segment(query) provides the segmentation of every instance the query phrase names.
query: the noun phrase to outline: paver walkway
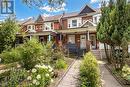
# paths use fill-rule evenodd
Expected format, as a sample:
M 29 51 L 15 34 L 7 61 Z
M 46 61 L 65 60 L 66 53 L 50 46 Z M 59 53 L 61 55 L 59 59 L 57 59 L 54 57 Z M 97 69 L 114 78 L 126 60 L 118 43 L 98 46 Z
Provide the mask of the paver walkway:
M 76 60 L 75 62 L 69 70 L 65 76 L 62 80 L 57 87 L 76 87 L 78 82 L 78 79 L 77 79 L 79 76 L 79 68 L 81 61 L 82 60 Z
M 117 81 L 106 68 L 105 66 L 105 62 L 101 61 L 99 61 L 100 68 L 101 74 L 101 78 L 103 87 L 122 87 Z

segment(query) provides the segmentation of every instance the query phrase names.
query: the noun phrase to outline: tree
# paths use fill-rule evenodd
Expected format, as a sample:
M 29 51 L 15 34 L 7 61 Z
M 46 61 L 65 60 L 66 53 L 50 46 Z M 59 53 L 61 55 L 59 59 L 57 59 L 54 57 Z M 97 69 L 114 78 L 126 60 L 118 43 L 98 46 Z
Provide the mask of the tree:
M 10 17 L 8 18 L 3 22 L 1 23 L 0 30 L 0 54 L 3 50 L 7 49 L 11 49 L 9 48 L 12 47 L 14 43 L 16 36 L 16 34 L 19 28 L 17 24 L 16 23 L 15 19 Z
M 106 1 L 102 2 L 102 9 L 101 7 L 102 16 L 100 20 L 100 23 L 98 24 L 97 31 L 97 37 L 100 42 L 104 43 L 104 46 L 107 59 L 110 64 L 110 61 L 111 63 L 110 58 L 107 51 L 108 46 L 107 48 L 108 45 L 107 44 L 111 45 L 109 44 L 111 44 L 110 41 L 111 43 L 110 38 L 109 34 L 110 36 L 109 32 L 110 33 L 109 29 L 110 23 L 110 14 L 112 7 L 113 9 L 112 2 L 111 0 L 108 7 L 107 5 L 106 7 L 106 2 L 104 2 Z
M 118 65 L 118 68 L 122 68 L 124 64 L 123 63 L 124 60 L 123 55 L 121 52 L 121 48 L 123 50 L 122 46 L 122 42 L 126 41 L 125 36 L 126 38 L 125 34 L 128 29 L 128 17 L 126 6 L 127 6 L 126 1 L 127 0 L 118 0 L 116 1 L 115 10 L 113 10 L 113 12 L 111 16 L 111 22 L 112 26 L 111 24 L 111 29 L 113 32 L 111 35 L 111 41 L 113 41 L 113 44 L 112 45 L 117 48 L 117 47 L 119 48 L 115 50 L 117 50 L 115 59 L 117 64 L 115 65 Z M 127 47 L 127 44 L 126 45 Z

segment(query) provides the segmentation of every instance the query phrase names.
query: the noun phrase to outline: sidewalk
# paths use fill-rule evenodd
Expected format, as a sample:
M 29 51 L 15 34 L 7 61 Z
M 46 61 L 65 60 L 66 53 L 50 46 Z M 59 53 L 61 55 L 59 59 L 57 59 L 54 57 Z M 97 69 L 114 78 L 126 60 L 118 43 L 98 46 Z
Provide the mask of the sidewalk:
M 77 87 L 78 79 L 77 79 L 79 76 L 78 77 L 79 73 L 79 68 L 81 60 L 80 62 L 80 60 L 76 60 L 75 62 L 69 70 L 65 76 L 62 80 L 57 87 Z
M 101 78 L 103 87 L 122 87 L 117 81 L 106 68 L 105 66 L 105 62 L 101 61 L 97 62 L 99 63 L 101 74 Z

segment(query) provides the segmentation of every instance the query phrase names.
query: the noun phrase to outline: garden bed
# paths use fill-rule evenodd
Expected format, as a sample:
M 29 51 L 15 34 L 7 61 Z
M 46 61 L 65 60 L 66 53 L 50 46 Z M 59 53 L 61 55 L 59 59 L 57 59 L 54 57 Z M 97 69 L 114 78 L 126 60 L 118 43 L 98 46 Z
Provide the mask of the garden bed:
M 121 87 L 130 87 L 130 82 L 126 81 L 122 76 L 121 78 L 121 73 L 115 71 L 113 67 L 111 66 L 113 65 L 106 64 L 106 67 L 117 81 L 123 86 Z

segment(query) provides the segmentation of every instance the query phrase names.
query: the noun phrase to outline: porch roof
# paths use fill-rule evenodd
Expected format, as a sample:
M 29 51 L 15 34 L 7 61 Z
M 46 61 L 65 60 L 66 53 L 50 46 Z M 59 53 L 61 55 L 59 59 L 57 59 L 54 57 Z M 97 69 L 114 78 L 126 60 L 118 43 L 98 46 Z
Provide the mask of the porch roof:
M 89 31 L 91 33 L 96 32 L 96 27 L 94 26 L 90 26 L 87 28 L 77 28 L 67 29 L 61 30 L 57 30 L 58 33 L 65 33 L 63 34 L 72 33 L 85 33 Z
M 22 34 L 20 33 L 16 35 L 18 36 L 40 36 L 47 35 L 55 33 L 56 32 L 48 31 L 41 31 L 43 32 L 38 32 L 32 33 L 34 32 Z

